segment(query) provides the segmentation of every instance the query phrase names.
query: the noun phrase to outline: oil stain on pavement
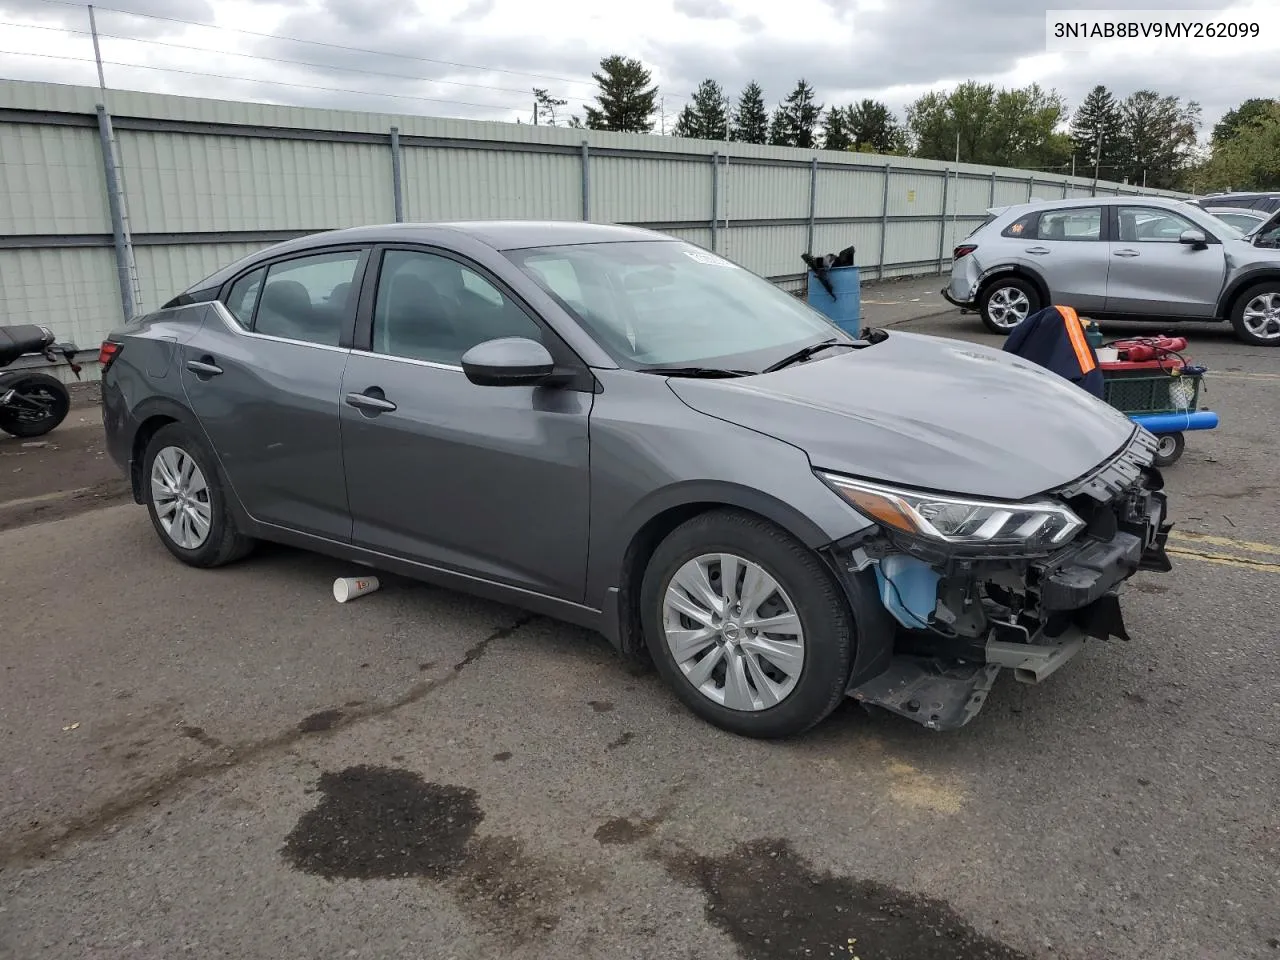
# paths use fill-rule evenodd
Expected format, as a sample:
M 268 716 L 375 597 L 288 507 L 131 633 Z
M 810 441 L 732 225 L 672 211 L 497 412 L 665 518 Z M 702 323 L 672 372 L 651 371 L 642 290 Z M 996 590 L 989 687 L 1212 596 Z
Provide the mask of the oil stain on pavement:
M 559 906 L 566 900 L 603 889 L 601 882 L 580 866 L 548 864 L 528 854 L 520 841 L 512 837 L 475 835 L 484 818 L 477 792 L 466 787 L 428 782 L 411 770 L 362 765 L 322 774 L 317 786 L 324 799 L 301 817 L 286 839 L 281 853 L 296 869 L 332 880 L 416 879 L 441 885 L 477 920 L 516 942 L 529 941 L 557 927 Z
M 298 869 L 330 879 L 386 879 L 417 876 L 440 880 L 456 871 L 463 857 L 465 846 L 483 817 L 475 792 L 467 788 L 427 783 L 412 771 L 370 766 L 358 766 L 322 774 L 317 785 L 325 799 L 304 815 L 286 839 L 283 854 Z
M 744 960 L 781 960 L 794 957 L 860 957 L 873 960 L 1029 960 L 1028 956 L 976 932 L 944 902 L 915 896 L 875 882 L 857 881 L 816 870 L 795 852 L 786 840 L 764 839 L 741 844 L 726 856 L 706 857 L 686 852 L 659 855 L 673 876 L 690 886 L 700 887 L 706 895 L 706 918 L 733 939 Z

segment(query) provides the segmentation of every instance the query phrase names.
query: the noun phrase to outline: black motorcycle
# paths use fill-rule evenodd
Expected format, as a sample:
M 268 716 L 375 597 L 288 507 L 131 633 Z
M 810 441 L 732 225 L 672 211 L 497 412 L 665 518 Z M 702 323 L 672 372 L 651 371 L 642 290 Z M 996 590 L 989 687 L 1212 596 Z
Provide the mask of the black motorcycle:
M 44 372 L 23 369 L 0 373 L 0 430 L 21 438 L 30 438 L 44 435 L 56 428 L 66 417 L 70 408 L 70 394 L 66 386 L 56 378 Z M 59 353 L 67 361 L 76 377 L 80 377 L 81 366 L 73 361 L 79 350 L 73 343 L 58 343 L 55 336 L 48 328 L 37 325 L 0 326 L 0 368 L 6 367 L 23 355 L 40 354 L 50 363 L 56 363 Z

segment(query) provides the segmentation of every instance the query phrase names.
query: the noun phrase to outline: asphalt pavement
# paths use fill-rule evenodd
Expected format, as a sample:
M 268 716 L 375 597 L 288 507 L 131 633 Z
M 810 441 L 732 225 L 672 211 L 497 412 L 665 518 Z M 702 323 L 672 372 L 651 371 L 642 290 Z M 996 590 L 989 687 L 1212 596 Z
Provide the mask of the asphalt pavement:
M 1189 435 L 1185 458 L 1165 472 L 1178 525 L 1172 574 L 1138 576 L 1124 596 L 1131 642 L 1097 643 L 1038 688 L 1003 679 L 971 725 L 944 735 L 848 704 L 810 735 L 785 744 L 741 740 L 694 720 L 652 674 L 623 666 L 599 636 L 515 610 L 387 575 L 379 591 L 342 606 L 332 600 L 332 579 L 361 572 L 335 561 L 273 546 L 218 572 L 187 570 L 163 551 L 144 514 L 102 470 L 91 398 L 42 448 L 0 443 L 0 958 L 106 958 L 698 958 L 860 957 L 864 960 L 1280 958 L 1280 502 L 1273 428 L 1280 410 L 1280 352 L 1242 346 L 1214 327 L 1192 327 L 1192 358 L 1210 367 L 1207 402 L 1223 416 L 1221 429 Z M 948 308 L 933 278 L 866 287 L 864 313 L 873 325 L 995 343 L 974 318 Z

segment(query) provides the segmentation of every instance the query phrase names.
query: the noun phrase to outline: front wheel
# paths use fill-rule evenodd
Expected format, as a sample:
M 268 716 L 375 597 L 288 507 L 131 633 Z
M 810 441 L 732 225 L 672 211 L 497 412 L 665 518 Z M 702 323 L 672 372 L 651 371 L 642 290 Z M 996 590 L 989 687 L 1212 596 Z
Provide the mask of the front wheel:
M 0 380 L 0 398 L 9 397 L 0 407 L 0 429 L 16 437 L 33 438 L 47 434 L 61 424 L 70 411 L 70 395 L 65 385 L 48 374 L 36 372 Z
M 1040 296 L 1034 285 L 1027 280 L 1014 276 L 996 278 L 987 285 L 979 296 L 978 310 L 983 323 L 991 332 L 1007 336 L 1023 319 L 1041 309 Z
M 240 533 L 229 510 L 213 455 L 195 433 L 180 423 L 171 423 L 157 430 L 147 445 L 143 461 L 145 500 L 152 523 L 163 544 L 178 559 L 191 566 L 205 568 L 220 566 L 247 554 L 253 542 Z
M 1181 458 L 1185 447 L 1185 438 L 1183 432 L 1176 432 L 1157 436 L 1157 445 L 1154 462 L 1157 467 L 1165 467 L 1171 465 Z
M 1280 281 L 1270 279 L 1248 289 L 1236 300 L 1231 312 L 1230 319 L 1237 338 L 1246 343 L 1259 346 L 1280 346 Z
M 732 733 L 759 738 L 787 737 L 802 733 L 828 716 L 844 696 L 854 649 L 854 621 L 844 593 L 820 558 L 784 531 L 754 515 L 718 509 L 692 518 L 668 535 L 653 554 L 644 575 L 640 598 L 644 637 L 657 668 L 679 698 L 699 717 Z

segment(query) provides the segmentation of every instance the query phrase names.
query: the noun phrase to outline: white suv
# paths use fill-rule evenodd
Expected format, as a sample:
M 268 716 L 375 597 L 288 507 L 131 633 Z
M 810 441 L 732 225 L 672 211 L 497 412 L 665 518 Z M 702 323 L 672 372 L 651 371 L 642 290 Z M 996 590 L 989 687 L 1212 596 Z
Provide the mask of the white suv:
M 1280 212 L 1248 237 L 1199 207 L 1169 198 L 1145 197 L 1097 197 L 1036 202 L 990 209 L 988 219 L 955 248 L 951 280 L 943 295 L 952 304 L 977 311 L 990 331 L 1007 334 L 1023 318 L 1047 305 L 1067 305 L 1094 319 L 1230 321 L 1239 340 L 1255 345 L 1280 346 L 1280 249 L 1253 242 L 1280 224 Z

